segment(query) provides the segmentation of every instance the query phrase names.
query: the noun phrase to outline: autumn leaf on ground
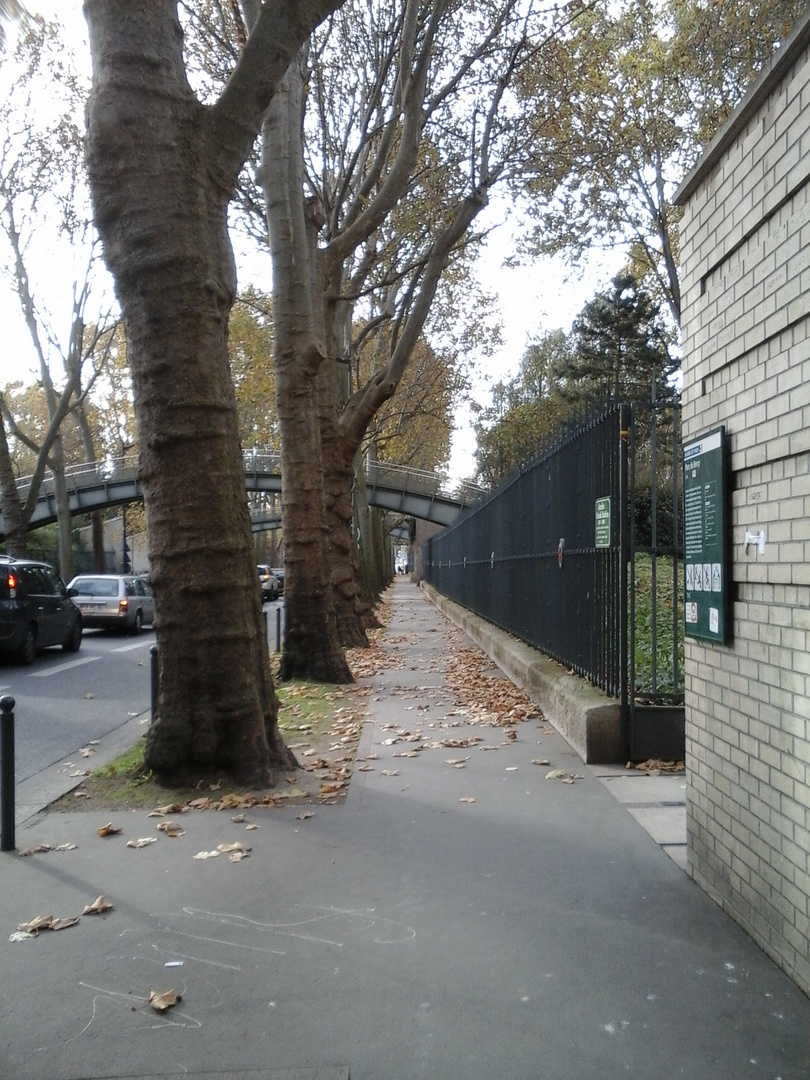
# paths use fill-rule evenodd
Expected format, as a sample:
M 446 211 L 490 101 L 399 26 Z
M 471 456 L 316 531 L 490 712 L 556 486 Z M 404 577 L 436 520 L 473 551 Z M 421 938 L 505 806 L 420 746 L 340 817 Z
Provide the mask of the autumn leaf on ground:
M 245 818 L 244 814 L 239 814 L 235 815 L 231 818 L 232 822 L 240 824 L 244 822 Z
M 551 770 L 546 774 L 545 779 L 549 780 L 560 779 L 566 776 L 566 771 L 560 768 L 556 768 Z
M 180 803 L 173 803 L 161 807 L 157 807 L 146 816 L 151 817 L 159 816 L 162 817 L 169 814 L 182 813 L 186 810 Z
M 238 841 L 223 843 L 217 845 L 217 851 L 227 854 L 238 852 L 245 854 L 251 851 L 250 847 Z
M 456 758 L 444 759 L 445 763 L 452 766 L 457 767 L 463 767 L 464 763 L 470 760 L 469 756 L 461 758 Z
M 53 920 L 49 928 L 52 931 L 56 931 L 73 926 L 77 925 L 79 921 L 78 917 L 74 916 L 69 917 L 64 917 Z
M 49 915 L 47 916 L 38 916 L 26 923 L 18 924 L 17 930 L 22 932 L 31 934 L 35 936 L 42 930 L 50 929 L 50 927 L 53 922 L 53 916 Z
M 103 837 L 117 835 L 123 833 L 123 828 L 119 826 L 114 826 L 111 821 L 98 829 L 98 836 Z
M 549 759 L 545 758 L 536 758 L 532 760 L 532 764 L 539 766 L 546 766 L 550 764 Z
M 196 860 L 206 860 L 212 858 L 219 857 L 220 852 L 216 850 L 210 851 L 202 851 L 197 853 L 192 857 Z
M 250 823 L 245 826 L 245 831 L 251 831 L 259 829 L 261 826 L 257 823 Z
M 103 914 L 113 909 L 113 904 L 106 900 L 103 895 L 99 895 L 94 902 L 83 909 L 82 915 Z
M 246 858 L 250 857 L 250 851 L 249 850 L 245 851 L 241 851 L 233 852 L 228 856 L 228 861 L 234 863 L 239 862 Z
M 165 821 L 160 823 L 156 826 L 157 830 L 163 832 L 169 837 L 174 838 L 185 835 L 185 831 L 175 822 L 171 821 Z
M 383 769 L 381 774 L 387 777 L 394 777 L 399 775 L 399 770 Z
M 458 800 L 460 803 L 471 804 L 476 802 L 476 797 L 472 796 L 465 796 L 467 797 L 462 797 Z
M 139 838 L 136 840 L 131 840 L 127 841 L 125 846 L 130 848 L 137 849 L 144 847 L 157 842 L 157 838 L 153 837 L 147 837 L 143 838 Z
M 154 1009 L 159 1012 L 163 1012 L 174 1006 L 183 999 L 180 995 L 176 994 L 173 989 L 161 993 L 151 990 L 148 1003 Z
M 374 767 L 365 763 L 364 765 L 359 766 L 358 771 L 369 772 L 374 771 Z
M 314 812 L 310 811 L 303 811 L 296 816 L 298 820 L 307 820 L 314 816 Z
M 50 844 L 40 844 L 35 847 L 23 849 L 18 852 L 18 857 L 24 857 L 31 856 L 35 854 L 46 853 L 52 850 Z

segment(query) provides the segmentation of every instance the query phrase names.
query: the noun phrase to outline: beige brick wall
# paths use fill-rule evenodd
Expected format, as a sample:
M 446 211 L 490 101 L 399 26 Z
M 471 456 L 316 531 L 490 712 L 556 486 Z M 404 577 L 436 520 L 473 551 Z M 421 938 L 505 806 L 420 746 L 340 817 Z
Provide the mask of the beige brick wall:
M 682 231 L 682 271 L 684 359 L 683 427 L 686 440 L 724 423 L 730 445 L 733 611 L 731 644 L 719 646 L 686 640 L 688 862 L 695 879 L 810 993 L 810 152 L 810 60 L 805 49 L 747 117 L 734 142 L 718 155 L 686 203 Z M 746 530 L 766 532 L 765 554 L 742 544 Z

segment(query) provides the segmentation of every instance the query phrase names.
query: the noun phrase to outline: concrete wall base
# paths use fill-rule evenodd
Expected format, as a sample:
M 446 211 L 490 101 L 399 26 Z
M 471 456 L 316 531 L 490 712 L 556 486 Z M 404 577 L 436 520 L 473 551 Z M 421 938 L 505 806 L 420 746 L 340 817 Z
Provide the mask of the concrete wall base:
M 544 716 L 560 733 L 587 764 L 625 764 L 622 747 L 620 705 L 616 700 L 607 696 L 578 676 L 569 674 L 563 666 L 504 631 L 438 593 L 433 587 L 423 581 L 420 586 L 427 596 L 454 624 L 458 626 L 538 705 Z

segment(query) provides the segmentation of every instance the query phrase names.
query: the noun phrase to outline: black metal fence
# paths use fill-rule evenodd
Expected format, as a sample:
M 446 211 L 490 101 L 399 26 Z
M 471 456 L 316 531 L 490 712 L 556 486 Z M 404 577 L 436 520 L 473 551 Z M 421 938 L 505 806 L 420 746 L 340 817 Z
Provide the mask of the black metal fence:
M 638 407 L 612 402 L 562 432 L 534 459 L 441 533 L 426 542 L 423 549 L 424 578 L 440 592 L 557 660 L 621 702 L 630 755 L 646 757 L 645 746 L 670 746 L 674 758 L 682 740 L 682 716 L 662 718 L 659 708 L 682 703 L 682 578 L 680 562 L 678 406 L 653 402 Z M 649 724 L 670 724 L 673 731 L 662 740 L 645 738 Z

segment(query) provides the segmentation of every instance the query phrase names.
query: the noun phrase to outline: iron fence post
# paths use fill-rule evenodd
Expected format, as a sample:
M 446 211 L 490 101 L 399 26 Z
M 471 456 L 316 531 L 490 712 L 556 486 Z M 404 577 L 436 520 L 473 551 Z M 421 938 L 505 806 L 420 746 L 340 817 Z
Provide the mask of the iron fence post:
M 151 723 L 155 722 L 158 697 L 159 693 L 159 672 L 158 649 L 157 645 L 150 646 L 150 677 L 151 703 Z
M 630 555 L 630 529 L 628 467 L 628 441 L 632 419 L 630 406 L 623 402 L 620 407 L 620 617 L 619 640 L 620 685 L 620 732 L 621 750 L 626 762 L 630 756 L 629 696 L 628 664 L 628 587 L 629 581 L 628 570 Z
M 4 696 L 0 701 L 0 848 L 3 852 L 15 850 L 15 720 L 14 716 L 15 700 L 12 696 Z

